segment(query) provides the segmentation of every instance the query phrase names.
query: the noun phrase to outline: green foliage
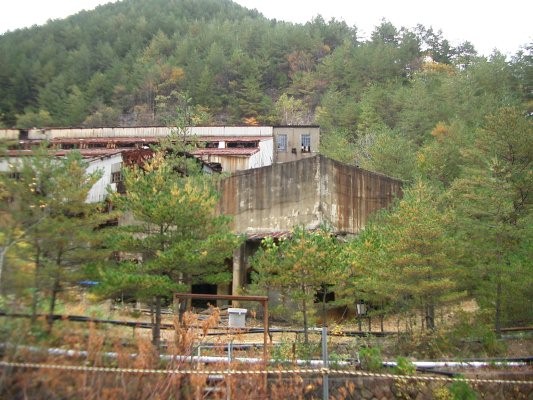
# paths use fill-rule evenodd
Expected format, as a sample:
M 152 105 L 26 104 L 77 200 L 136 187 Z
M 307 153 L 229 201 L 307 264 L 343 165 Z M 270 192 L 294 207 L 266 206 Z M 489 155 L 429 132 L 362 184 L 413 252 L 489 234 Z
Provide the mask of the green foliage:
M 394 369 L 394 372 L 399 375 L 414 375 L 416 371 L 416 367 L 409 359 L 400 356 L 396 358 L 396 365 Z
M 361 348 L 359 351 L 359 359 L 361 364 L 361 368 L 368 371 L 373 372 L 378 372 L 382 370 L 383 366 L 383 361 L 381 355 L 381 350 L 377 347 L 368 347 L 366 348 Z
M 354 164 L 355 162 L 357 148 L 356 144 L 351 141 L 349 133 L 341 130 L 331 130 L 326 134 L 322 134 L 320 140 L 320 153 L 328 157 L 347 164 Z
M 405 180 L 406 199 L 390 215 L 380 216 L 341 251 L 343 280 L 335 289 L 350 299 L 363 299 L 373 306 L 371 314 L 381 316 L 400 311 L 410 318 L 422 311 L 423 304 L 453 301 L 462 289 L 473 295 L 483 311 L 490 309 L 496 326 L 531 323 L 533 319 L 531 300 L 532 219 L 531 212 L 531 120 L 530 79 L 532 47 L 527 46 L 510 60 L 496 51 L 490 58 L 480 57 L 468 41 L 454 49 L 442 34 L 419 24 L 414 30 L 398 29 L 385 19 L 374 30 L 368 41 L 357 39 L 357 28 L 335 20 L 325 22 L 320 16 L 303 25 L 271 21 L 228 0 L 133 0 L 114 3 L 39 27 L 7 33 L 0 38 L 0 125 L 6 127 L 151 125 L 162 124 L 180 127 L 203 124 L 286 124 L 317 123 L 321 125 L 321 152 L 332 158 Z M 28 257 L 29 227 L 40 218 L 42 196 L 30 196 L 23 200 L 34 207 L 2 213 L 2 263 L 8 259 L 11 270 L 28 271 L 36 256 Z M 435 192 L 432 200 L 413 198 L 420 178 Z M 196 168 L 194 162 L 166 159 L 185 175 Z M 176 154 L 185 149 L 176 144 L 183 132 L 177 132 L 168 148 Z M 141 197 L 158 202 L 145 184 Z M 208 278 L 213 282 L 226 279 L 226 273 L 215 273 Z M 311 314 L 310 306 L 298 311 L 302 320 Z M 302 289 L 309 303 L 313 289 Z M 174 289 L 174 280 L 157 283 Z M 15 214 L 27 223 L 12 224 Z M 133 274 L 139 265 L 123 265 Z M 302 305 L 303 297 L 295 294 L 292 299 Z M 150 258 L 159 254 L 151 243 Z M 123 285 L 137 287 L 136 279 Z M 21 271 L 16 282 L 27 279 Z M 446 201 L 437 199 L 445 191 Z
M 396 134 L 388 129 L 385 128 L 378 131 L 369 132 L 359 137 L 356 155 L 357 164 L 363 168 L 407 181 L 412 181 L 416 170 L 416 158 L 413 144 L 406 138 Z
M 413 316 L 418 310 L 424 317 L 424 326 L 432 330 L 435 326 L 435 307 L 451 302 L 456 302 L 461 295 L 463 290 L 460 286 L 462 272 L 457 266 L 453 239 L 446 230 L 452 215 L 443 207 L 439 194 L 425 181 L 417 181 L 413 186 L 405 189 L 404 196 L 390 211 L 377 216 L 357 239 L 348 244 L 342 254 L 345 278 L 341 286 L 344 293 L 352 293 L 351 298 L 364 300 L 379 309 L 378 313 L 398 313 L 405 312 Z
M 31 289 L 31 310 L 34 317 L 41 296 L 47 293 L 49 300 L 48 314 L 53 314 L 57 306 L 57 297 L 62 287 L 82 279 L 84 266 L 91 262 L 104 258 L 109 254 L 103 247 L 100 231 L 95 229 L 109 217 L 100 212 L 100 204 L 86 202 L 90 190 L 101 176 L 100 171 L 86 173 L 87 166 L 79 153 L 73 152 L 60 159 L 47 153 L 46 144 L 35 152 L 34 156 L 15 161 L 11 165 L 11 173 L 18 178 L 14 179 L 3 173 L 2 182 L 11 201 L 1 201 L 0 206 L 0 214 L 4 222 L 2 226 L 2 242 L 0 265 L 0 284 L 4 285 L 3 266 L 10 266 L 6 271 L 12 285 L 15 281 L 26 289 Z M 9 251 L 13 258 L 5 258 Z M 48 320 L 50 330 L 53 320 Z
M 476 393 L 474 389 L 465 381 L 460 378 L 450 384 L 449 389 L 453 400 L 475 400 L 478 398 Z
M 0 115 L 3 126 L 90 126 L 123 124 L 148 125 L 166 123 L 176 104 L 172 94 L 187 92 L 197 106 L 209 111 L 215 123 L 242 123 L 246 121 L 277 123 L 319 123 L 325 131 L 339 128 L 354 132 L 379 121 L 420 145 L 438 121 L 449 122 L 455 116 L 478 121 L 493 106 L 523 100 L 527 95 L 527 55 L 518 56 L 509 64 L 502 55 L 496 54 L 489 60 L 477 56 L 474 48 L 466 41 L 454 49 L 441 33 L 420 25 L 415 30 L 399 29 L 386 20 L 375 28 L 369 41 L 358 40 L 357 29 L 334 19 L 326 22 L 320 17 L 302 25 L 269 20 L 228 0 L 182 0 L 175 2 L 156 0 L 134 0 L 110 4 L 38 27 L 5 33 L 0 40 Z M 430 72 L 422 60 L 428 54 L 435 62 Z M 455 71 L 452 62 L 462 67 Z
M 465 154 L 466 162 L 461 175 L 451 186 L 450 197 L 457 211 L 457 235 L 461 238 L 466 238 L 467 254 L 463 262 L 470 265 L 473 276 L 479 281 L 474 293 L 482 307 L 493 310 L 496 330 L 513 318 L 531 321 L 530 304 L 529 296 L 521 297 L 531 289 L 532 268 L 525 268 L 524 260 L 531 259 L 531 203 L 528 198 L 533 186 L 533 177 L 531 173 L 531 165 L 533 157 L 533 128 L 530 121 L 518 110 L 513 108 L 503 108 L 488 118 L 484 128 L 476 132 L 475 145 Z M 513 313 L 508 316 L 508 310 Z
M 228 217 L 216 215 L 217 196 L 210 178 L 199 174 L 187 176 L 179 175 L 182 170 L 174 168 L 184 164 L 175 162 L 176 155 L 166 157 L 161 150 L 141 167 L 135 167 L 124 171 L 125 195 L 115 194 L 111 197 L 128 222 L 117 228 L 109 238 L 109 246 L 121 254 L 120 262 L 113 267 L 103 266 L 100 270 L 101 285 L 96 288 L 101 294 L 112 298 L 122 291 L 143 300 L 156 299 L 156 320 L 160 322 L 160 301 L 178 291 L 188 291 L 191 285 L 197 283 L 217 284 L 231 280 L 231 274 L 224 261 L 231 256 L 233 249 L 239 245 L 241 239 L 230 232 Z M 154 343 L 159 344 L 159 332 L 154 330 L 153 337 Z
M 252 277 L 253 282 L 258 290 L 278 290 L 283 298 L 287 298 L 298 306 L 297 314 L 301 313 L 302 320 L 304 327 L 305 342 L 308 343 L 308 328 L 313 310 L 313 304 L 316 293 L 326 286 L 335 282 L 337 245 L 333 236 L 325 229 L 320 229 L 316 231 L 310 231 L 298 226 L 291 234 L 289 238 L 276 242 L 271 238 L 264 239 L 261 247 L 251 260 L 251 264 L 254 270 Z M 321 299 L 323 311 L 325 313 L 325 298 Z

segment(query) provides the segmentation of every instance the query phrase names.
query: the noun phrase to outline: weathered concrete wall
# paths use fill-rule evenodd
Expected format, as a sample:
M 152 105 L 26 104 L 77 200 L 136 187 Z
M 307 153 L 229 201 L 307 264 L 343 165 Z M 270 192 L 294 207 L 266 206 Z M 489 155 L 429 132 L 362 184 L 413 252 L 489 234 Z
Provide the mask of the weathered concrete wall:
M 321 169 L 320 175 L 321 179 L 321 207 L 324 220 L 338 232 L 357 233 L 364 227 L 370 215 L 378 210 L 389 206 L 394 199 L 402 196 L 402 182 L 384 175 L 368 171 L 323 157 L 320 157 Z
M 222 181 L 221 190 L 220 212 L 233 216 L 234 231 L 242 233 L 247 232 L 287 231 L 298 225 L 309 226 L 316 226 L 321 220 L 319 212 L 318 158 L 310 158 L 294 162 L 280 164 L 239 172 Z
M 224 180 L 221 184 L 220 212 L 234 216 L 234 231 L 241 233 L 288 231 L 298 225 L 313 228 L 323 223 L 330 225 L 336 232 L 349 233 L 357 233 L 367 221 L 370 213 L 391 204 L 395 197 L 401 196 L 401 181 L 340 163 L 321 156 L 316 156 L 288 163 L 284 163 L 237 173 Z

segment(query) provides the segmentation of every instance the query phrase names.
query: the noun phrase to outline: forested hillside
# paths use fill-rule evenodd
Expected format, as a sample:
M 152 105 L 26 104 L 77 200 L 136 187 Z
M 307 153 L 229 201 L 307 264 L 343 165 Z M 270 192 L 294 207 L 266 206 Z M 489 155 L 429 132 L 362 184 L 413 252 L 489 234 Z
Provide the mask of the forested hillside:
M 233 124 L 252 123 L 318 123 L 327 131 L 339 128 L 352 131 L 351 136 L 375 123 L 382 122 L 391 129 L 402 129 L 409 138 L 418 142 L 439 121 L 447 121 L 458 115 L 472 121 L 487 110 L 483 107 L 465 108 L 465 102 L 478 101 L 490 107 L 503 98 L 507 101 L 520 100 L 525 93 L 524 59 L 518 58 L 509 63 L 496 54 L 489 60 L 476 57 L 475 49 L 467 42 L 454 49 L 441 34 L 421 25 L 413 30 L 395 27 L 386 21 L 376 28 L 369 40 L 361 41 L 356 28 L 334 20 L 327 22 L 318 17 L 304 26 L 267 19 L 228 0 L 125 0 L 37 27 L 11 32 L 0 37 L 0 118 L 5 127 L 164 124 L 173 111 L 180 93 L 186 93 L 203 112 L 201 123 Z M 424 63 L 428 55 L 438 64 Z M 444 104 L 435 109 L 435 99 Z

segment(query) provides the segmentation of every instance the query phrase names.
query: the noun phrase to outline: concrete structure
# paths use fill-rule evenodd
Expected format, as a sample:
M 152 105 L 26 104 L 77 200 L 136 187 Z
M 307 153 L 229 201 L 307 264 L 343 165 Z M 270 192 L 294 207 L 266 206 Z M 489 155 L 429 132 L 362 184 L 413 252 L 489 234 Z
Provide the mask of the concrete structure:
M 273 135 L 276 142 L 276 149 L 274 163 L 280 163 L 294 161 L 299 159 L 311 157 L 318 154 L 320 141 L 320 128 L 317 126 L 280 126 L 273 129 Z
M 267 166 L 277 162 L 293 161 L 318 154 L 320 129 L 316 126 L 204 126 L 204 127 L 186 127 L 186 135 L 180 135 L 191 140 L 197 148 L 190 153 L 207 163 L 217 163 L 225 173 Z M 165 127 L 104 127 L 102 128 L 60 128 L 20 130 L 0 130 L 0 139 L 13 141 L 10 145 L 13 150 L 27 150 L 44 140 L 49 141 L 51 147 L 57 150 L 86 149 L 124 149 L 141 149 L 159 143 L 161 139 L 176 133 L 175 128 Z
M 313 157 L 251 170 L 237 172 L 221 182 L 221 197 L 219 205 L 220 212 L 233 217 L 233 228 L 235 232 L 247 235 L 249 241 L 234 253 L 233 262 L 233 294 L 246 283 L 246 276 L 249 270 L 248 259 L 258 246 L 261 239 L 267 236 L 279 237 L 286 235 L 297 226 L 313 229 L 323 225 L 329 226 L 336 235 L 356 234 L 361 231 L 372 212 L 388 206 L 397 198 L 402 196 L 402 181 L 338 162 L 319 155 Z

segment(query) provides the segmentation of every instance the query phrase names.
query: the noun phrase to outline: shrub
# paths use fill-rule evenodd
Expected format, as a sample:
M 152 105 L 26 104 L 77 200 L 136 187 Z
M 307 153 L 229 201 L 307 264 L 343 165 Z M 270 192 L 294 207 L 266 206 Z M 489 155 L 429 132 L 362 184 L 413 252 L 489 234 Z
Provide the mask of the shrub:
M 370 347 L 368 348 L 362 348 L 359 352 L 359 357 L 362 369 L 367 370 L 372 372 L 376 372 L 382 370 L 383 362 L 380 349 L 376 347 Z
M 416 367 L 411 361 L 404 357 L 399 356 L 396 360 L 396 367 L 394 368 L 394 372 L 399 375 L 414 375 L 416 371 Z

